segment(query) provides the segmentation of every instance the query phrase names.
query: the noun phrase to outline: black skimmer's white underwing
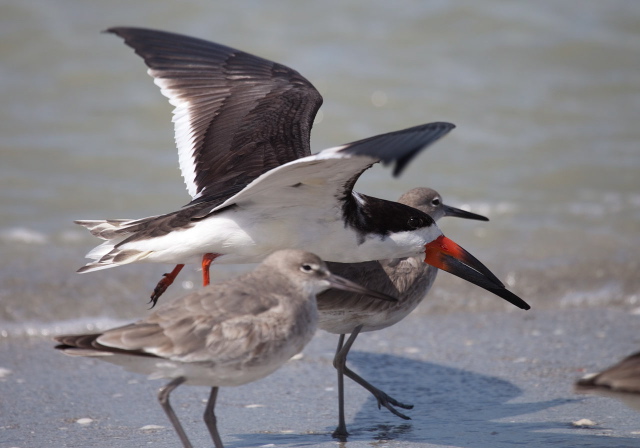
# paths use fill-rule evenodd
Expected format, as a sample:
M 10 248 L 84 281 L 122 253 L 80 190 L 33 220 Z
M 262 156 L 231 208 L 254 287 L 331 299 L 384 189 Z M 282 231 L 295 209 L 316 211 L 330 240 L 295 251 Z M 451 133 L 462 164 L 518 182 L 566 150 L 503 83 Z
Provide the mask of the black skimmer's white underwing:
M 394 175 L 398 175 L 415 155 L 455 127 L 451 123 L 435 122 L 384 134 L 310 154 L 310 129 L 323 99 L 309 81 L 290 68 L 222 45 L 181 35 L 147 29 L 118 27 L 106 30 L 119 36 L 143 58 L 155 82 L 174 107 L 175 138 L 178 148 L 181 171 L 193 200 L 178 211 L 142 219 L 94 220 L 75 221 L 106 241 L 86 255 L 93 260 L 78 272 L 89 272 L 135 262 L 151 262 L 179 264 L 157 287 L 151 299 L 154 303 L 185 263 L 202 263 L 204 284 L 209 282 L 208 270 L 212 261 L 223 264 L 259 262 L 277 249 L 291 248 L 308 250 L 329 261 L 352 262 L 425 255 L 425 261 L 488 289 L 519 307 L 527 309 L 528 305 L 512 293 L 479 261 L 443 235 L 429 215 L 405 205 L 360 194 L 352 189 L 361 174 L 375 163 L 394 164 Z
M 271 254 L 253 271 L 231 280 L 205 288 L 159 307 L 147 317 L 137 322 L 100 333 L 58 336 L 54 339 L 60 344 L 56 348 L 71 356 L 87 356 L 120 365 L 134 372 L 172 380 L 159 392 L 158 399 L 186 448 L 192 445 L 170 405 L 169 396 L 172 390 L 182 384 L 188 384 L 212 387 L 205 414 L 205 422 L 217 448 L 222 448 L 222 441 L 217 429 L 214 408 L 219 387 L 236 386 L 255 381 L 269 375 L 302 350 L 315 333 L 318 317 L 316 295 L 329 288 L 336 288 L 357 293 L 370 294 L 380 300 L 396 300 L 385 295 L 369 290 L 331 273 L 321 259 L 313 254 L 296 250 L 282 250 Z

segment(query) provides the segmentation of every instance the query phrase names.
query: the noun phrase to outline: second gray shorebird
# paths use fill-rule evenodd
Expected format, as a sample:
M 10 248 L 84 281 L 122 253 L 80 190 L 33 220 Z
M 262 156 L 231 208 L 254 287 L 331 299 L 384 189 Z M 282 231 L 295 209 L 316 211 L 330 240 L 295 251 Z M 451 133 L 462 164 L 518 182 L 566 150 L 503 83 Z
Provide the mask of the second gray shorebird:
M 327 263 L 331 271 L 368 287 L 397 297 L 398 301 L 394 303 L 377 303 L 365 296 L 344 291 L 329 290 L 319 295 L 317 300 L 320 313 L 319 328 L 332 333 L 341 334 L 333 364 L 338 371 L 339 425 L 332 435 L 337 438 L 345 438 L 348 434 L 346 426 L 344 410 L 344 386 L 343 379 L 345 375 L 364 387 L 376 398 L 379 406 L 383 406 L 400 418 L 410 419 L 395 408 L 412 409 L 412 405 L 401 403 L 369 383 L 346 366 L 347 355 L 359 333 L 378 330 L 391 326 L 403 319 L 419 305 L 430 289 L 436 277 L 438 269 L 423 262 L 422 257 L 391 259 L 358 263 Z M 410 190 L 401 196 L 397 202 L 417 209 L 429 215 L 436 221 L 445 216 L 451 216 L 476 220 L 489 221 L 486 217 L 445 205 L 440 194 L 433 189 L 421 187 Z M 344 342 L 346 333 L 350 333 L 350 337 Z
M 253 271 L 226 282 L 215 284 L 159 307 L 146 318 L 132 324 L 95 334 L 65 335 L 54 338 L 61 344 L 56 347 L 68 355 L 92 357 L 120 365 L 131 371 L 172 380 L 158 393 L 158 399 L 185 447 L 193 447 L 168 401 L 170 393 L 181 384 L 199 385 L 212 387 L 204 415 L 205 423 L 217 448 L 223 446 L 217 427 L 214 409 L 219 387 L 238 386 L 267 376 L 304 348 L 315 332 L 318 318 L 316 294 L 331 288 L 369 295 L 378 299 L 396 301 L 392 297 L 372 291 L 330 273 L 323 261 L 314 254 L 297 250 L 283 250 L 270 255 Z

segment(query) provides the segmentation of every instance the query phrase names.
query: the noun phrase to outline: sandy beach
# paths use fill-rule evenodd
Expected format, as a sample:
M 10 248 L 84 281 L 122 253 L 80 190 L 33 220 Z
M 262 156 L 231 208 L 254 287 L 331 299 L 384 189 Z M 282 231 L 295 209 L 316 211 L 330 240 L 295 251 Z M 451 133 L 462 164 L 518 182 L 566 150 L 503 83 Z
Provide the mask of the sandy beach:
M 640 341 L 637 330 L 640 315 L 617 309 L 594 308 L 585 310 L 539 311 L 500 313 L 457 313 L 425 316 L 417 313 L 396 327 L 360 336 L 349 361 L 356 371 L 398 399 L 414 403 L 410 421 L 402 421 L 385 410 L 378 410 L 373 398 L 353 383 L 347 382 L 347 424 L 352 435 L 345 446 L 504 447 L 517 445 L 567 447 L 632 447 L 640 445 L 640 415 L 613 399 L 573 394 L 572 382 L 583 374 L 603 368 L 638 348 Z M 162 380 L 151 381 L 115 366 L 94 360 L 70 358 L 52 349 L 54 344 L 47 338 L 19 338 L 0 341 L 0 416 L 0 446 L 21 448 L 44 447 L 93 447 L 136 446 L 175 447 L 179 442 L 154 396 Z M 337 420 L 335 374 L 331 364 L 336 337 L 320 331 L 304 352 L 302 359 L 291 361 L 269 378 L 243 387 L 221 389 L 218 408 L 219 428 L 227 447 L 280 446 L 337 446 L 331 435 Z M 183 387 L 173 395 L 174 406 L 195 446 L 210 446 L 210 439 L 201 418 L 208 390 L 200 387 Z M 574 426 L 582 418 L 592 421 L 594 425 Z

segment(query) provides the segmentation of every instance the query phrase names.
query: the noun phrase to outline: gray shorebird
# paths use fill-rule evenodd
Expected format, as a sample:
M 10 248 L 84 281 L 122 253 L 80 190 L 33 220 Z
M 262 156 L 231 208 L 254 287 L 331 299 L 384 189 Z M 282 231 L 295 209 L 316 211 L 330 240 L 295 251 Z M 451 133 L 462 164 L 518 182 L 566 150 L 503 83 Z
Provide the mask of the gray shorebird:
M 612 366 L 599 373 L 587 375 L 576 382 L 575 389 L 577 393 L 589 393 L 618 399 L 631 408 L 640 412 L 640 351 L 629 356 Z
M 376 398 L 379 407 L 383 406 L 396 415 L 404 419 L 410 419 L 395 408 L 412 409 L 413 405 L 401 403 L 372 385 L 347 367 L 346 362 L 349 350 L 361 332 L 376 331 L 393 325 L 403 319 L 419 305 L 430 289 L 436 277 L 438 269 L 423 262 L 422 257 L 410 257 L 349 264 L 343 263 L 328 263 L 330 270 L 363 285 L 392 295 L 399 300 L 394 303 L 377 303 L 360 294 L 330 290 L 319 295 L 317 299 L 320 314 L 319 328 L 340 336 L 334 362 L 338 375 L 339 422 L 333 436 L 342 439 L 348 435 L 344 411 L 344 379 L 345 375 L 364 387 Z M 433 189 L 420 187 L 408 191 L 399 198 L 398 202 L 417 209 L 429 215 L 436 221 L 445 216 L 451 216 L 474 220 L 489 221 L 486 217 L 445 205 L 440 194 Z M 345 336 L 348 332 L 350 336 L 345 343 Z
M 201 263 L 203 271 L 203 284 L 208 285 L 210 263 L 230 264 L 259 262 L 275 250 L 288 248 L 308 250 L 329 261 L 354 262 L 401 257 L 425 256 L 426 262 L 440 268 L 445 258 L 465 267 L 454 270 L 466 280 L 486 282 L 497 291 L 504 291 L 502 283 L 479 261 L 443 235 L 429 215 L 405 205 L 356 193 L 353 188 L 360 175 L 375 163 L 394 164 L 394 175 L 398 175 L 414 156 L 454 128 L 453 124 L 436 122 L 376 136 L 311 154 L 309 140 L 312 123 L 323 99 L 310 82 L 290 68 L 222 45 L 181 35 L 145 29 L 117 27 L 106 30 L 119 36 L 142 57 L 156 83 L 174 106 L 175 135 L 182 174 L 192 201 L 180 210 L 163 215 L 133 220 L 87 220 L 75 221 L 106 241 L 86 255 L 93 260 L 78 271 L 88 272 L 136 262 L 172 263 L 178 265 L 159 282 L 150 299 L 154 304 L 186 263 Z M 521 298 L 509 293 L 500 296 L 522 308 L 529 308 Z
M 315 332 L 318 318 L 316 294 L 331 288 L 371 295 L 378 299 L 395 301 L 392 297 L 369 290 L 331 273 L 321 259 L 313 254 L 297 250 L 283 250 L 271 254 L 253 271 L 228 281 L 210 286 L 159 307 L 146 318 L 132 324 L 112 329 L 102 333 L 58 336 L 54 339 L 61 344 L 55 347 L 68 355 L 92 357 L 120 365 L 131 371 L 171 380 L 158 394 L 159 401 L 185 447 L 192 447 L 169 401 L 169 394 L 181 384 L 211 386 L 211 391 L 204 415 L 205 423 L 217 448 L 223 446 L 217 427 L 214 409 L 219 387 L 237 386 L 258 380 L 272 373 L 305 347 Z

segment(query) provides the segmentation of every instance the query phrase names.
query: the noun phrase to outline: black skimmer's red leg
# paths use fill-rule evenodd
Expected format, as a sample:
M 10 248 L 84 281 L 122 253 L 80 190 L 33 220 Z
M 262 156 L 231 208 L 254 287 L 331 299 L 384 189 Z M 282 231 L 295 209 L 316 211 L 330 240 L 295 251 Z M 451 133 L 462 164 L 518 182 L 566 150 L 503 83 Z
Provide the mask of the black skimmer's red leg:
M 209 269 L 212 262 L 222 254 L 207 253 L 203 255 L 202 262 L 203 282 L 203 286 L 208 286 L 210 283 L 210 276 Z
M 155 305 L 160 297 L 173 282 L 184 266 L 184 264 L 179 264 L 169 273 L 165 273 L 154 289 L 154 290 L 151 296 L 150 303 L 152 303 L 152 309 Z M 202 261 L 203 277 L 203 286 L 208 286 L 210 283 L 210 276 L 209 269 L 211 264 L 220 254 L 207 253 L 203 257 Z
M 153 308 L 156 305 L 159 298 L 174 281 L 177 276 L 185 265 L 183 264 L 179 264 L 169 273 L 163 274 L 163 278 L 158 282 L 150 298 L 151 307 Z

